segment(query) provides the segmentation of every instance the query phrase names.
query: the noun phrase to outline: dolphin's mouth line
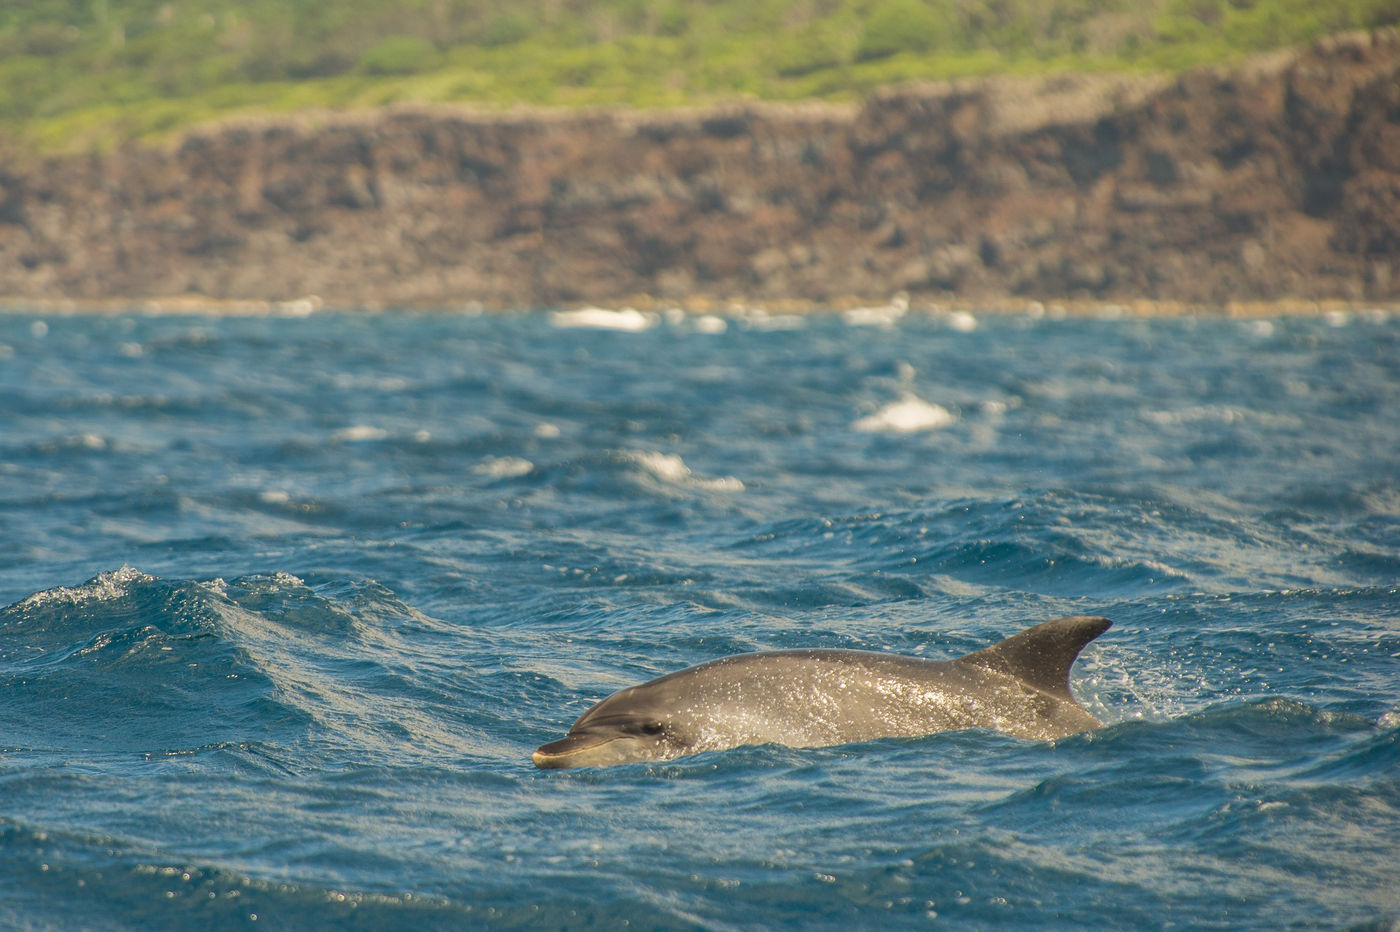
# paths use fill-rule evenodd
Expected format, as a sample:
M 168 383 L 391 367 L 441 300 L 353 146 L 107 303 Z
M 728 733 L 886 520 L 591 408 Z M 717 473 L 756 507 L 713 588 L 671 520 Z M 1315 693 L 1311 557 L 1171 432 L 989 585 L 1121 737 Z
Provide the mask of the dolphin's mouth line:
M 532 754 L 532 762 L 541 769 L 558 769 L 568 765 L 568 761 L 580 754 L 598 749 L 621 739 L 626 736 L 616 735 L 591 735 L 584 734 L 571 734 L 562 739 L 543 745 Z M 590 739 L 585 744 L 582 739 Z

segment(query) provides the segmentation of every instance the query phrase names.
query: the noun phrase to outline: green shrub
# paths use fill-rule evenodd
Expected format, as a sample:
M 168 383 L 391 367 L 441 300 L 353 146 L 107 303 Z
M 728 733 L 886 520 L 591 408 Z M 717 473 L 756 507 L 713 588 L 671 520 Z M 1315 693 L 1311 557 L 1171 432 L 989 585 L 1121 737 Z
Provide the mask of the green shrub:
M 75 26 L 56 23 L 39 23 L 24 32 L 21 42 L 20 53 L 25 54 L 43 56 L 57 55 L 75 48 L 79 44 L 81 37 L 80 31 Z
M 360 59 L 360 67 L 367 74 L 377 76 L 396 76 L 414 74 L 427 70 L 435 64 L 440 54 L 434 45 L 426 40 L 415 36 L 391 36 L 381 41 L 363 54 Z
M 1400 24 L 1400 0 L 335 0 L 0 0 L 0 138 L 22 138 L 43 146 L 83 147 L 135 138 L 237 110 L 283 111 L 303 107 L 369 106 L 388 99 L 466 101 L 495 107 L 520 103 L 669 105 L 702 103 L 742 95 L 788 99 L 805 96 L 850 100 L 888 82 L 1002 72 L 1034 73 L 1075 68 L 1181 68 L 1308 41 L 1333 31 Z
M 862 62 L 886 57 L 903 52 L 926 53 L 938 48 L 952 46 L 958 37 L 958 25 L 944 5 L 931 3 L 924 0 L 888 0 L 874 9 L 865 22 L 864 30 L 856 50 L 855 58 Z
M 853 17 L 814 21 L 794 32 L 777 37 L 773 59 L 774 68 L 779 76 L 796 76 L 847 65 L 855 58 L 860 34 L 860 23 Z
M 503 46 L 517 43 L 529 37 L 535 30 L 534 19 L 528 14 L 521 11 L 510 11 L 493 18 L 487 28 L 483 38 L 484 44 L 488 46 Z

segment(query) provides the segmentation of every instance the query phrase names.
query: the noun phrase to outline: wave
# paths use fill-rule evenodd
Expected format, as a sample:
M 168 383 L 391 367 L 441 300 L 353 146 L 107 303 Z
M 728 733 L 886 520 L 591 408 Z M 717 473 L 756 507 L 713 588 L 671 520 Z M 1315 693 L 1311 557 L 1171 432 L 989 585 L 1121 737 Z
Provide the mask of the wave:
M 742 481 L 732 476 L 709 478 L 695 475 L 679 456 L 674 454 L 665 454 L 653 451 L 626 454 L 633 462 L 654 478 L 672 486 L 697 488 L 709 491 L 732 492 L 740 492 L 745 489 Z
M 36 593 L 0 611 L 0 671 L 8 697 L 2 713 L 12 741 L 36 750 L 160 755 L 246 737 L 255 721 L 284 719 L 288 710 L 277 707 L 275 685 L 252 654 L 227 636 L 226 609 L 216 595 L 196 583 L 169 583 L 125 566 L 75 587 L 61 587 Z
M 462 739 L 422 708 L 425 688 L 410 667 L 417 658 L 402 642 L 406 630 L 436 631 L 441 625 L 404 604 L 377 583 L 330 578 L 312 586 L 292 574 L 278 573 L 204 582 L 164 580 L 124 566 L 76 586 L 43 590 L 0 610 L 0 674 L 7 698 L 0 712 L 9 744 L 43 753 L 162 757 L 187 754 L 214 755 L 261 744 L 284 750 L 315 743 L 329 749 L 355 747 L 360 754 L 464 750 Z M 444 706 L 452 700 L 446 691 L 436 699 Z
M 399 928 L 457 929 L 482 918 L 481 911 L 440 898 L 405 892 L 367 892 L 319 884 L 250 877 L 242 872 L 115 837 L 37 827 L 0 816 L 0 886 L 8 892 L 0 902 L 0 925 L 15 930 L 73 929 L 124 930 L 147 928 L 242 928 L 246 927 L 368 929 Z
M 609 309 L 594 307 L 589 307 L 573 310 L 551 311 L 549 318 L 554 327 L 564 329 L 588 329 L 627 332 L 639 332 L 652 328 L 657 322 L 657 316 L 639 311 L 633 308 Z
M 1163 515 L 1166 503 L 1044 490 L 1029 490 L 1021 497 L 1001 499 L 965 499 L 923 506 L 823 518 L 792 519 L 771 523 L 733 545 L 736 550 L 802 563 L 813 562 L 853 571 L 908 578 L 933 593 L 964 595 L 971 591 L 1015 590 L 1066 598 L 1093 596 L 1104 601 L 1129 595 L 1176 590 L 1199 582 L 1201 561 L 1197 553 L 1174 553 L 1162 545 L 1170 539 L 1172 521 L 1181 515 Z M 1202 544 L 1211 533 L 1208 529 L 1198 540 Z
M 659 494 L 664 499 L 687 496 L 696 492 L 728 494 L 746 491 L 745 483 L 735 475 L 709 476 L 695 473 L 680 455 L 651 450 L 608 450 L 587 454 L 565 461 L 532 466 L 529 476 L 539 485 L 547 488 L 589 491 L 607 500 L 633 501 L 638 490 Z
M 900 400 L 886 404 L 873 413 L 855 421 L 852 426 L 856 431 L 904 434 L 940 429 L 956 423 L 957 417 L 953 412 L 939 404 L 928 402 L 914 395 L 906 393 Z

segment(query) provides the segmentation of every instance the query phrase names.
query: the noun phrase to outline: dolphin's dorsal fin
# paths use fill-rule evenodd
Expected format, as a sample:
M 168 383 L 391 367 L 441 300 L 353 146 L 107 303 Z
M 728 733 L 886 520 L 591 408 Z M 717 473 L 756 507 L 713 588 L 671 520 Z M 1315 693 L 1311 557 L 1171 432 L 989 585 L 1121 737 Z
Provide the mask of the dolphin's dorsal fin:
M 1088 616 L 1070 616 L 1047 621 L 1012 636 L 994 645 L 959 658 L 957 662 L 972 664 L 1011 675 L 1052 696 L 1073 701 L 1069 686 L 1069 671 L 1083 647 L 1111 627 L 1111 622 L 1107 618 Z

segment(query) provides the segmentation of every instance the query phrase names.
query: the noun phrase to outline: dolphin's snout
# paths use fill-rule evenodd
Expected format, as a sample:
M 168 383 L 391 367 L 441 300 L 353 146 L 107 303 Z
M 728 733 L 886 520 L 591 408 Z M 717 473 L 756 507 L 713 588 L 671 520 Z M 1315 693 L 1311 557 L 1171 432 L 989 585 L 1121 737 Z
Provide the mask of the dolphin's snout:
M 558 769 L 566 766 L 558 755 L 547 754 L 542 747 L 532 753 L 532 762 L 540 769 Z
M 532 761 L 539 769 L 559 769 L 571 766 L 571 759 L 576 757 L 578 753 L 586 748 L 576 737 L 571 735 L 562 739 L 542 745 L 532 755 Z
M 585 731 L 572 733 L 564 738 L 541 746 L 532 755 L 532 762 L 541 769 L 560 769 L 622 762 L 629 759 L 627 749 L 632 743 L 625 736 Z

